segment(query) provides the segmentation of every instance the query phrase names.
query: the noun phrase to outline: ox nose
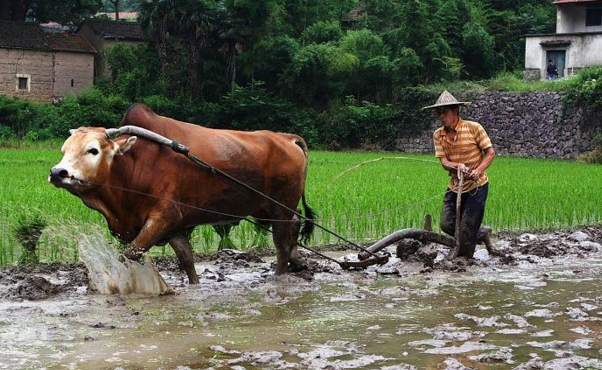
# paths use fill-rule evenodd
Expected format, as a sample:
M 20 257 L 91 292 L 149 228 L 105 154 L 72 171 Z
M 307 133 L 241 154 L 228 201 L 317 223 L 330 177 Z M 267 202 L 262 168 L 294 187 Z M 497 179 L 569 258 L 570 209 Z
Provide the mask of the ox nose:
M 69 174 L 67 170 L 62 168 L 52 168 L 50 172 L 50 181 L 53 182 L 60 182 L 61 179 L 69 177 Z

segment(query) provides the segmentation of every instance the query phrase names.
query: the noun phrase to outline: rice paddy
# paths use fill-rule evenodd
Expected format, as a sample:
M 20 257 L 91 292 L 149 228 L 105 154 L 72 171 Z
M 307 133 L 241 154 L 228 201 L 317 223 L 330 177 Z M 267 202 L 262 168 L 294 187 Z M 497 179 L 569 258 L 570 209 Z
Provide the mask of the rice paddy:
M 437 228 L 443 195 L 449 178 L 433 156 L 390 153 L 367 153 L 317 152 L 310 152 L 309 175 L 306 192 L 308 201 L 318 214 L 320 224 L 354 241 L 364 242 L 377 240 L 396 230 L 413 227 L 422 227 L 424 214 L 432 214 Z M 494 230 L 548 228 L 598 223 L 602 221 L 602 193 L 599 188 L 602 177 L 602 166 L 581 164 L 577 162 L 515 158 L 497 158 L 488 172 L 491 184 L 484 223 L 492 226 Z M 47 221 L 48 225 L 41 237 L 39 247 L 40 261 L 77 261 L 77 240 L 92 229 L 100 229 L 108 232 L 105 221 L 99 213 L 88 208 L 76 197 L 47 183 L 48 170 L 60 160 L 61 154 L 57 145 L 57 149 L 0 149 L 0 265 L 11 264 L 18 260 L 21 249 L 12 232 L 19 218 L 39 214 Z M 202 226 L 195 230 L 192 241 L 196 252 L 216 250 L 220 238 L 211 227 Z M 244 223 L 232 230 L 231 236 L 236 246 L 243 249 L 259 241 L 253 225 Z M 312 241 L 314 245 L 340 243 L 336 238 L 318 229 Z M 383 157 L 404 157 L 399 159 L 386 159 L 373 161 Z M 154 253 L 161 253 L 166 248 L 154 248 Z M 355 168 L 358 163 L 374 161 Z

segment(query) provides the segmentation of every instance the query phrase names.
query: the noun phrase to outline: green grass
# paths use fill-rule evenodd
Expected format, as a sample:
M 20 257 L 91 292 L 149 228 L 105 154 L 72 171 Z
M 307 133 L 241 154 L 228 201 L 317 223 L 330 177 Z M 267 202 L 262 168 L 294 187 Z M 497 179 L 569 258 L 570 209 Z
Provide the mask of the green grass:
M 436 225 L 440 215 L 442 198 L 449 178 L 433 156 L 390 153 L 349 153 L 311 152 L 307 195 L 309 204 L 319 213 L 319 223 L 354 241 L 370 241 L 377 240 L 396 230 L 413 227 L 421 227 L 424 214 L 432 214 Z M 576 162 L 497 157 L 489 171 L 491 185 L 484 223 L 491 225 L 495 230 L 544 228 L 597 223 L 602 222 L 602 193 L 599 188 L 602 175 L 602 166 L 582 164 Z M 41 214 L 49 224 L 42 236 L 40 244 L 40 260 L 45 261 L 77 261 L 77 241 L 81 233 L 100 232 L 108 233 L 105 221 L 99 213 L 89 209 L 76 197 L 47 183 L 48 170 L 61 159 L 59 144 L 55 148 L 33 149 L 0 149 L 0 266 L 19 260 L 20 248 L 12 232 L 20 215 Z M 219 238 L 210 227 L 198 227 L 193 235 L 193 246 L 199 252 L 216 249 Z M 245 223 L 233 230 L 233 239 L 238 246 L 250 245 L 256 237 L 252 225 Z M 318 229 L 312 244 L 338 243 L 338 239 Z M 356 168 L 337 178 L 342 173 L 359 163 L 384 157 L 402 156 L 406 158 L 376 161 Z M 154 252 L 159 253 L 165 249 L 155 247 Z
M 516 74 L 506 72 L 484 81 L 466 81 L 444 82 L 433 84 L 426 86 L 431 90 L 437 92 L 448 90 L 453 93 L 458 95 L 465 91 L 480 92 L 530 92 L 553 91 L 558 92 L 571 90 L 575 85 L 579 83 L 578 75 L 565 77 L 551 81 L 543 80 L 527 81 Z

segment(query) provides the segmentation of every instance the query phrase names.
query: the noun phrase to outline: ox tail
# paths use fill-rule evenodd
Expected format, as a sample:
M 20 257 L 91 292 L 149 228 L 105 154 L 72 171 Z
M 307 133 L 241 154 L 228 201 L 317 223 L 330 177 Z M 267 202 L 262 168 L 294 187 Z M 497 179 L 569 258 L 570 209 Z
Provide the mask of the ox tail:
M 304 176 L 304 189 L 302 195 L 302 204 L 305 218 L 304 218 L 300 232 L 301 240 L 303 243 L 307 243 L 310 239 L 315 229 L 315 225 L 314 221 L 315 217 L 315 213 L 309 205 L 306 200 L 305 191 L 305 184 L 307 177 L 309 160 L 308 159 L 308 149 L 307 145 L 303 139 L 299 137 L 295 142 L 302 150 L 306 158 Z
M 304 219 L 300 233 L 302 243 L 306 243 L 310 240 L 311 236 L 315 229 L 315 225 L 314 221 L 315 217 L 315 214 L 311 207 L 307 203 L 305 197 L 305 191 L 302 196 L 302 204 L 304 209 L 304 213 L 305 219 Z

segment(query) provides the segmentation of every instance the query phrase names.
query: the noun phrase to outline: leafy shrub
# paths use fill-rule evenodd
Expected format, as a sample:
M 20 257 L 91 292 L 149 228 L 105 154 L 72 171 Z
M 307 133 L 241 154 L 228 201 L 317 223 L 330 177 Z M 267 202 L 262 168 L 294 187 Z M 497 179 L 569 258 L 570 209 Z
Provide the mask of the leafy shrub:
M 332 149 L 339 149 L 347 147 L 352 148 L 368 148 L 391 149 L 394 147 L 394 140 L 396 139 L 399 128 L 396 122 L 397 110 L 391 105 L 380 106 L 369 102 L 362 102 L 361 105 L 357 105 L 353 97 L 348 97 L 345 103 L 341 106 L 332 108 L 327 122 L 323 132 L 325 142 L 327 146 Z
M 117 95 L 104 95 L 99 89 L 94 89 L 82 93 L 76 96 L 71 95 L 66 97 L 57 108 L 60 119 L 56 127 L 51 128 L 54 134 L 60 137 L 67 137 L 69 134 L 67 130 L 85 126 L 117 127 L 130 104 L 121 97 Z
M 217 123 L 217 127 L 239 130 L 260 130 L 264 129 L 276 131 L 288 131 L 290 120 L 290 112 L 294 110 L 293 104 L 287 101 L 271 96 L 263 87 L 261 82 L 257 81 L 246 87 L 235 86 L 232 92 L 228 93 L 220 102 L 221 110 L 221 120 Z
M 590 108 L 596 110 L 602 110 L 602 67 L 597 67 L 595 68 L 588 68 L 580 72 L 573 83 L 573 85 L 566 95 L 565 100 L 569 105 L 585 105 Z

